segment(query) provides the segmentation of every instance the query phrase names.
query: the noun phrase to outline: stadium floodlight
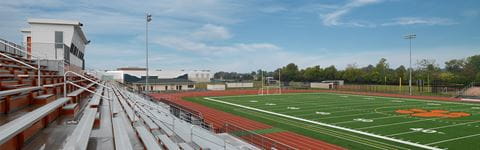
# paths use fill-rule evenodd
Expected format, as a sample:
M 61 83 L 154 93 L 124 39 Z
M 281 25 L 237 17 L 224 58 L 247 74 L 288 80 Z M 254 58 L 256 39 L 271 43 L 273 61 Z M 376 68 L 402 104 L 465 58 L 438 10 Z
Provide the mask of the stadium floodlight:
M 149 74 L 148 57 L 148 23 L 152 21 L 152 15 L 148 13 L 146 13 L 146 41 L 145 45 L 146 49 L 146 70 L 145 87 L 145 93 L 148 93 L 148 82 Z
M 411 43 L 412 39 L 415 39 L 416 37 L 416 35 L 414 34 L 409 34 L 404 36 L 404 39 L 408 39 L 409 41 L 409 50 L 410 48 L 409 55 L 409 60 L 410 58 L 409 63 L 409 95 L 412 95 L 412 65 L 411 67 L 412 61 L 412 48 Z

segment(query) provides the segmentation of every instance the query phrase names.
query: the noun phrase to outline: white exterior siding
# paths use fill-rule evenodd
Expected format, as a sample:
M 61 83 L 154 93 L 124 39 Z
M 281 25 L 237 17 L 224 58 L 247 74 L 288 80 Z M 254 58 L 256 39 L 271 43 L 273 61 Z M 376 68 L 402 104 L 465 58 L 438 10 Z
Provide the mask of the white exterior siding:
M 84 56 L 85 52 L 85 47 L 88 43 L 82 31 L 80 22 L 74 21 L 59 20 L 47 19 L 29 19 L 28 22 L 30 24 L 30 28 L 22 31 L 24 33 L 23 40 L 25 46 L 27 43 L 27 37 L 31 37 L 31 51 L 32 55 L 42 58 L 50 60 L 62 60 L 67 59 L 72 67 L 73 68 L 79 68 L 83 69 L 84 62 L 79 56 L 81 55 L 70 53 L 69 58 L 65 58 L 64 51 L 65 53 L 64 44 L 71 49 L 73 44 L 78 49 L 78 53 L 81 52 Z M 63 32 L 63 39 L 60 43 L 56 43 L 55 38 L 55 32 Z M 56 45 L 57 44 L 61 45 L 61 48 L 57 48 Z

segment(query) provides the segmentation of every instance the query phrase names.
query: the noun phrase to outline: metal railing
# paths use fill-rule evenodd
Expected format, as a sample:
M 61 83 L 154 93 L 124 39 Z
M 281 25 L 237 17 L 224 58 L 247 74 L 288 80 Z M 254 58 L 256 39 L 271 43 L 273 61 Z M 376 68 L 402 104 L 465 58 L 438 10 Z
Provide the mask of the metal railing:
M 70 73 L 87 80 L 93 83 L 101 86 L 107 89 L 111 90 L 111 88 L 101 84 L 86 77 L 75 72 L 71 71 L 68 71 L 63 74 L 64 79 L 64 97 L 67 97 L 67 90 L 66 85 L 68 84 L 66 83 L 71 84 L 79 88 L 81 88 L 91 93 L 101 96 L 101 97 L 106 99 L 110 101 L 112 101 L 113 100 L 109 98 L 102 95 L 96 94 L 97 93 L 86 88 L 74 83 L 70 81 L 67 81 L 67 74 L 69 74 Z
M 150 105 L 144 102 L 141 102 L 141 100 L 132 100 L 134 97 L 133 98 L 127 95 L 125 100 L 135 101 L 133 102 L 134 107 L 138 107 L 136 108 L 140 110 L 137 110 L 134 108 L 135 117 L 139 117 L 136 115 L 142 114 L 147 116 L 151 119 L 159 121 L 162 123 L 172 126 L 172 128 L 171 128 L 167 126 L 167 127 L 176 134 L 178 134 L 174 132 L 176 130 L 175 124 L 176 120 L 181 120 L 180 118 L 176 118 L 174 115 L 164 111 L 156 107 Z M 227 143 L 230 143 L 224 139 L 222 143 L 220 143 L 216 142 L 211 139 L 204 137 L 204 135 L 194 133 L 195 130 L 200 131 L 196 128 L 194 127 L 197 125 L 191 124 L 190 131 L 190 139 L 193 143 L 193 138 L 195 137 L 207 141 L 212 144 L 216 145 L 225 149 L 227 149 Z M 157 111 L 160 113 L 170 114 L 168 115 L 172 117 L 172 121 L 171 123 L 164 120 L 160 118 L 158 118 L 151 112 L 146 112 L 143 110 L 139 108 L 142 107 L 148 107 Z M 213 135 L 215 134 L 215 133 L 209 130 L 205 130 L 202 126 L 200 130 L 204 130 Z M 141 98 L 142 97 L 135 97 L 137 98 Z M 140 118 L 141 117 L 137 118 L 140 119 Z
M 4 52 L 16 55 L 20 55 L 18 56 L 22 57 L 24 56 L 22 52 L 19 52 L 15 49 L 11 47 L 12 46 L 17 48 L 22 49 L 24 49 L 24 47 L 13 42 L 8 41 L 1 38 L 0 37 L 0 41 L 3 41 L 5 43 L 9 43 L 11 46 L 7 46 L 7 45 L 0 43 L 0 51 L 4 51 Z
M 18 51 L 22 52 L 33 57 L 37 58 L 37 68 L 34 67 L 24 62 L 9 56 L 6 54 L 0 53 L 3 56 L 16 62 L 26 66 L 33 69 L 37 69 L 37 86 L 41 86 L 41 72 L 40 57 L 33 55 L 23 50 L 8 43 L 2 40 L 0 40 L 0 43 L 5 44 L 3 45 L 9 46 L 14 49 Z
M 224 126 L 225 133 L 227 133 L 240 139 L 245 141 L 246 142 L 264 149 L 272 149 L 291 150 L 296 150 L 298 149 L 291 146 L 275 140 L 264 136 L 254 132 L 235 125 L 231 124 L 227 122 Z

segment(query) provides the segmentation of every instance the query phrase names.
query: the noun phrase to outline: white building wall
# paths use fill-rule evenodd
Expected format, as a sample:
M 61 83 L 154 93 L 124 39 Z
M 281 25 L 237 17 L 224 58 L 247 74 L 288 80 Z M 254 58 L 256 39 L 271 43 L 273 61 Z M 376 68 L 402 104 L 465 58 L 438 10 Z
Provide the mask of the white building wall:
M 63 54 L 63 49 L 59 50 L 55 50 L 55 31 L 62 31 L 63 33 L 63 43 L 71 43 L 74 32 L 74 27 L 70 25 L 65 25 L 45 24 L 32 24 L 31 26 L 32 48 L 32 54 L 36 56 L 45 57 L 47 58 L 45 59 L 56 60 L 62 60 L 64 55 Z
M 58 20 L 50 19 L 29 19 L 30 28 L 23 30 L 22 29 L 24 46 L 26 46 L 27 42 L 27 37 L 30 36 L 31 38 L 32 52 L 31 50 L 32 55 L 37 56 L 43 59 L 54 60 L 64 60 L 64 55 L 65 49 L 63 48 L 64 44 L 69 47 L 71 47 L 72 43 L 78 48 L 78 50 L 85 54 L 85 45 L 87 44 L 83 36 L 83 33 L 80 26 L 77 25 L 80 23 L 73 21 Z M 69 52 L 69 60 L 71 67 L 76 71 L 82 70 L 84 62 L 77 56 Z M 56 48 L 55 43 L 55 31 L 59 31 L 63 33 L 63 39 L 62 43 L 62 48 Z
M 195 70 L 197 71 L 192 71 L 188 72 L 188 76 L 189 80 L 197 82 L 210 82 L 210 79 L 213 78 L 213 73 L 212 73 L 208 70 Z
M 331 89 L 333 87 L 333 83 L 320 83 L 312 82 L 311 84 L 310 82 L 310 87 L 313 88 L 327 89 Z
M 224 87 L 227 87 L 223 84 L 219 85 L 218 84 L 214 85 L 215 84 L 207 84 L 207 90 L 213 90 L 218 91 L 227 89 Z
M 189 88 L 188 85 L 189 84 L 185 84 L 171 85 L 153 85 L 153 90 L 156 91 L 173 91 L 177 90 L 177 86 L 181 86 L 181 90 L 183 91 L 184 90 L 194 90 L 195 88 L 195 86 L 192 82 L 193 87 Z M 164 88 L 167 87 L 167 90 Z
M 228 89 L 229 88 L 248 88 L 253 87 L 253 83 L 251 82 L 246 83 L 240 82 L 236 83 L 226 83 Z

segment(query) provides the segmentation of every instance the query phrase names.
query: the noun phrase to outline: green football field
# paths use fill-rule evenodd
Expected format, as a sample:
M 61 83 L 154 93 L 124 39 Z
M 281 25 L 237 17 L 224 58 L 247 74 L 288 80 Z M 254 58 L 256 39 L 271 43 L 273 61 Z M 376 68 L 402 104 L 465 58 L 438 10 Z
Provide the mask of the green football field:
M 367 96 L 327 93 L 297 93 L 295 94 L 271 95 L 249 95 L 214 97 L 204 97 L 186 98 L 188 100 L 234 114 L 271 125 L 277 130 L 286 130 L 291 131 L 351 149 L 474 149 L 480 149 L 480 104 L 442 101 Z

